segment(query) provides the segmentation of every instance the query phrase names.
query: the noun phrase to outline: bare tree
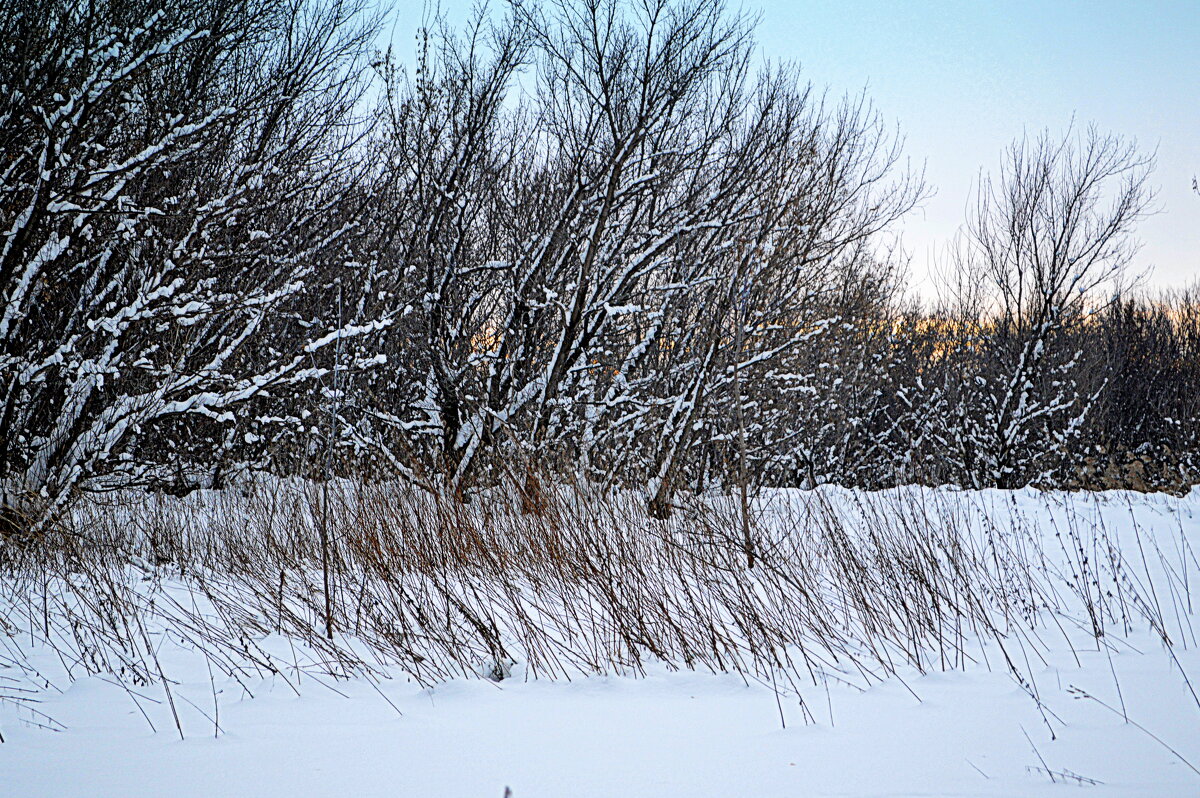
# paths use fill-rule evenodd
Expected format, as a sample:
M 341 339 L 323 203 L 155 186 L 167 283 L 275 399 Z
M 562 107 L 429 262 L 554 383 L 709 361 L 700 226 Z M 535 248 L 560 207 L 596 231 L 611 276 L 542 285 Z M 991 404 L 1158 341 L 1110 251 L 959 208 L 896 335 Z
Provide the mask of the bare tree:
M 380 176 L 369 294 L 384 295 L 399 315 L 387 351 L 394 368 L 376 374 L 351 434 L 363 434 L 399 472 L 428 484 L 430 475 L 444 475 L 458 489 L 489 478 L 513 456 L 551 469 L 580 469 L 605 482 L 647 485 L 657 512 L 665 512 L 696 447 L 721 436 L 737 378 L 753 384 L 796 349 L 843 277 L 868 262 L 875 238 L 920 196 L 920 180 L 895 173 L 899 147 L 863 101 L 826 102 L 787 67 L 753 75 L 750 19 L 728 11 L 722 0 L 593 1 L 516 3 L 511 16 L 493 21 L 480 13 L 457 35 L 438 21 L 421 34 L 417 72 L 410 81 L 384 64 L 389 80 L 389 141 L 379 149 L 389 166 Z M 747 423 L 751 441 L 772 438 L 765 419 Z M 746 343 L 739 356 L 729 341 L 739 337 Z
M 691 371 L 671 363 L 671 373 L 688 381 L 673 401 L 654 461 L 650 492 L 656 515 L 666 513 L 688 450 L 706 437 L 731 441 L 727 409 L 735 401 L 734 378 L 757 383 L 757 395 L 747 396 L 745 412 L 759 416 L 749 426 L 755 438 L 764 442 L 792 430 L 767 411 L 781 406 L 771 400 L 794 375 L 784 365 L 808 348 L 811 337 L 837 314 L 835 297 L 849 274 L 871 282 L 861 268 L 871 262 L 875 237 L 907 212 L 924 192 L 921 177 L 898 170 L 899 145 L 862 100 L 846 100 L 828 105 L 788 71 L 764 78 L 738 135 L 738 152 L 731 171 L 748 180 L 736 190 L 744 205 L 735 225 L 700 245 L 717 261 L 694 295 L 680 340 L 689 341 L 684 350 L 704 353 Z
M 1107 303 L 1102 293 L 1115 294 L 1138 248 L 1132 232 L 1154 199 L 1147 181 L 1154 159 L 1139 152 L 1134 143 L 1090 129 L 1056 138 L 1047 133 L 1015 143 L 1008 152 L 1000 178 L 984 178 L 959 258 L 963 276 L 982 285 L 985 320 L 979 345 L 986 347 L 994 368 L 976 378 L 975 400 L 983 403 L 958 441 L 981 461 L 972 470 L 980 483 L 1012 488 L 1038 478 L 1041 456 L 1065 449 L 1065 436 L 1076 434 L 1092 398 L 1081 393 L 1070 374 L 1082 353 L 1072 348 L 1066 330 Z
M 1 5 L 0 146 L 4 153 L 0 191 L 0 381 L 5 385 L 0 418 L 0 473 L 6 506 L 27 513 L 37 504 L 50 513 L 80 487 L 92 489 L 173 478 L 162 461 L 139 451 L 155 427 L 181 418 L 215 426 L 208 455 L 218 455 L 234 409 L 274 386 L 311 379 L 310 355 L 335 340 L 334 330 L 312 329 L 284 350 L 251 346 L 275 308 L 301 293 L 321 262 L 342 257 L 339 243 L 352 230 L 334 213 L 355 166 L 350 156 L 361 131 L 352 118 L 362 90 L 362 60 L 374 23 L 354 3 L 235 0 L 168 3 L 158 9 L 122 0 L 84 3 L 22 0 Z M 374 328 L 360 323 L 344 333 L 350 336 Z

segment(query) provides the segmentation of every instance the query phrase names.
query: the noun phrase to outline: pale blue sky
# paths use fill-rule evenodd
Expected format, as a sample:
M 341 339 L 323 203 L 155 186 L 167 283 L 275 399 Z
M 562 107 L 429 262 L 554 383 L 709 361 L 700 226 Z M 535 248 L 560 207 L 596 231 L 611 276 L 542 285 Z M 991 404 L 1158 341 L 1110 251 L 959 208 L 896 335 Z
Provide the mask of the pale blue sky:
M 938 193 L 902 226 L 906 248 L 913 254 L 914 276 L 921 277 L 929 260 L 958 228 L 980 168 L 996 170 L 1004 146 L 1024 132 L 1064 131 L 1074 116 L 1078 124 L 1096 123 L 1101 129 L 1136 138 L 1141 146 L 1158 152 L 1158 167 L 1151 180 L 1159 189 L 1159 213 L 1138 228 L 1144 244 L 1140 261 L 1155 268 L 1150 285 L 1175 285 L 1200 278 L 1200 196 L 1191 190 L 1192 177 L 1200 174 L 1200 0 L 1130 2 L 1054 0 L 982 0 L 977 2 L 854 0 L 762 0 L 744 7 L 763 9 L 758 38 L 767 56 L 797 60 L 811 81 L 847 92 L 864 86 L 883 116 L 900 124 L 912 160 L 926 163 L 926 177 Z
M 1159 213 L 1141 224 L 1141 265 L 1154 267 L 1149 286 L 1179 285 L 1200 278 L 1200 196 L 1191 190 L 1193 176 L 1200 175 L 1200 0 L 1092 0 L 960 0 L 747 0 L 741 7 L 762 13 L 757 35 L 763 57 L 798 62 L 808 79 L 837 93 L 865 91 L 888 122 L 899 123 L 912 163 L 925 166 L 927 180 L 937 193 L 901 225 L 905 248 L 912 254 L 914 278 L 923 279 L 929 264 L 959 226 L 980 168 L 996 170 L 1004 147 L 1023 132 L 1064 131 L 1072 120 L 1137 139 L 1142 148 L 1158 151 L 1158 167 L 1151 181 L 1159 188 Z M 405 57 L 421 17 L 420 5 L 399 0 L 394 40 Z M 464 20 L 473 0 L 441 0 L 441 9 L 452 22 Z

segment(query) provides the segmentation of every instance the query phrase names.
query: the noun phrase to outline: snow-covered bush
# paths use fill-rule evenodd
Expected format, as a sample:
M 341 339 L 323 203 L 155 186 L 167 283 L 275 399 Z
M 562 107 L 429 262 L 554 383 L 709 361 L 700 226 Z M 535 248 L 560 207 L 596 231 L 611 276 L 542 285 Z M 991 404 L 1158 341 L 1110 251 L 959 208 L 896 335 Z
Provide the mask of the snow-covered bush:
M 362 57 L 373 30 L 355 3 L 246 0 L 154 4 L 117 0 L 80 4 L 63 0 L 19 0 L 0 7 L 0 230 L 0 379 L 5 387 L 0 417 L 0 480 L 4 505 L 21 512 L 52 513 L 76 490 L 144 483 L 203 481 L 247 431 L 236 413 L 258 394 L 317 375 L 313 355 L 340 337 L 326 324 L 290 329 L 271 346 L 261 334 L 266 320 L 347 256 L 342 242 L 353 226 L 337 212 L 357 164 L 349 158 L 360 130 L 353 116 L 362 86 Z M 154 435 L 175 422 L 198 436 L 197 452 L 187 452 L 188 435 Z M 342 331 L 347 336 L 373 328 L 359 323 Z

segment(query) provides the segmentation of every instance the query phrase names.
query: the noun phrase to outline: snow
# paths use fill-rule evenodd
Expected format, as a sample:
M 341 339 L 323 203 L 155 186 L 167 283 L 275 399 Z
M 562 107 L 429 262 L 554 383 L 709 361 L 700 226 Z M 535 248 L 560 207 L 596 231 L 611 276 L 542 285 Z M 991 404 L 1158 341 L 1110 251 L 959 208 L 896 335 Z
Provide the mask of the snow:
M 868 685 L 845 682 L 801 684 L 798 694 L 738 676 L 680 671 L 658 662 L 643 676 L 595 676 L 564 681 L 530 679 L 519 662 L 505 680 L 459 679 L 425 689 L 403 678 L 325 682 L 297 673 L 291 685 L 278 678 L 245 682 L 253 698 L 234 682 L 211 682 L 205 658 L 165 643 L 160 651 L 185 737 L 180 739 L 162 686 L 122 687 L 114 680 L 92 676 L 41 694 L 38 709 L 66 728 L 56 732 L 33 725 L 28 711 L 0 704 L 0 794 L 19 796 L 333 796 L 502 796 L 509 787 L 513 798 L 673 796 L 1039 796 L 1081 789 L 1094 796 L 1160 796 L 1200 794 L 1200 777 L 1180 757 L 1200 767 L 1200 709 L 1190 689 L 1200 685 L 1200 659 L 1191 627 L 1192 607 L 1158 583 L 1172 648 L 1143 625 L 1125 634 L 1112 622 L 1106 649 L 1072 626 L 1019 648 L 1041 706 L 1010 676 L 996 642 L 970 642 L 976 663 L 956 670 L 899 668 L 897 675 Z M 1082 514 L 1097 513 L 1137 567 L 1130 579 L 1155 580 L 1164 562 L 1184 563 L 1181 577 L 1197 577 L 1186 548 L 1200 543 L 1200 489 L 1181 500 L 1163 496 L 1038 494 L 1030 491 L 962 493 L 962 501 L 990 507 L 999 527 L 1018 515 L 1035 518 L 1053 556 L 1056 508 L 1072 505 Z M 35 666 L 53 672 L 50 652 L 33 652 Z M 287 652 L 291 643 L 276 636 L 262 642 L 272 651 Z M 800 501 L 802 492 L 777 493 L 773 500 Z
M 400 714 L 366 684 L 337 685 L 347 699 L 313 685 L 298 697 L 278 685 L 253 699 L 231 700 L 221 709 L 222 737 L 213 740 L 210 724 L 195 711 L 183 711 L 187 740 L 175 738 L 163 707 L 154 714 L 161 733 L 151 734 L 122 689 L 90 678 L 43 706 L 70 728 L 58 734 L 8 724 L 1 759 L 11 795 L 159 795 L 167 784 L 173 796 L 258 795 L 501 796 L 508 785 L 516 798 L 559 796 L 1054 795 L 1064 786 L 1026 768 L 1041 767 L 1026 732 L 1051 769 L 1101 781 L 1095 795 L 1194 795 L 1200 779 L 1141 732 L 1100 708 L 1056 690 L 1047 704 L 1067 722 L 1052 742 L 1033 704 L 1003 672 L 931 674 L 908 682 L 917 699 L 897 680 L 860 692 L 831 687 L 832 724 L 822 695 L 807 695 L 818 716 L 806 725 L 794 700 L 783 703 L 789 726 L 782 729 L 770 687 L 744 684 L 736 677 L 662 672 L 644 679 L 593 678 L 571 683 L 455 681 L 430 690 L 386 682 L 381 688 Z M 1130 712 L 1195 761 L 1200 758 L 1196 711 L 1179 691 L 1161 687 L 1179 680 L 1163 657 L 1129 653 L 1113 657 Z M 1059 656 L 1053 663 L 1054 678 L 1112 697 L 1106 658 L 1094 655 L 1078 669 Z M 196 683 L 194 699 L 202 709 L 206 684 Z M 1200 674 L 1200 660 L 1190 655 L 1186 667 Z M 1140 647 L 1152 652 L 1156 644 L 1147 638 Z

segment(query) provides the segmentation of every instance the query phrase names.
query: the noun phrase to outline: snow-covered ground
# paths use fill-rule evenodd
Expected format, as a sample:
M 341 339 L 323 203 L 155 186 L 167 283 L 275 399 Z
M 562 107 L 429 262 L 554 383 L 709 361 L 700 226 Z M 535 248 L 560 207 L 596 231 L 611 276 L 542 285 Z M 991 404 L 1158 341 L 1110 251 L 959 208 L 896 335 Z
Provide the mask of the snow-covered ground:
M 520 663 L 503 682 L 459 679 L 425 689 L 403 678 L 319 682 L 310 675 L 245 684 L 212 679 L 206 658 L 184 650 L 160 650 L 185 739 L 181 740 L 163 687 L 125 685 L 95 675 L 40 694 L 37 709 L 64 728 L 54 732 L 38 726 L 27 708 L 0 704 L 0 796 L 448 796 L 535 798 L 662 796 L 1048 796 L 1081 789 L 1098 796 L 1200 796 L 1200 704 L 1200 668 L 1186 583 L 1198 577 L 1193 551 L 1200 542 L 1200 489 L 1183 499 L 1112 494 L 1104 497 L 991 493 L 987 501 L 1039 520 L 1047 541 L 1054 540 L 1053 507 L 1067 504 L 1101 518 L 1123 548 L 1133 579 L 1160 608 L 1171 646 L 1144 625 L 1125 633 L 1114 622 L 1102 646 L 1064 619 L 1043 619 L 1049 631 L 1006 651 L 1019 653 L 1026 686 L 1013 678 L 995 641 L 971 640 L 974 663 L 950 670 L 904 668 L 868 686 L 831 680 L 777 693 L 771 683 L 654 665 L 644 677 L 610 676 L 554 681 L 526 678 Z M 30 658 L 44 673 L 53 671 L 52 653 L 33 651 Z M 289 641 L 274 638 L 264 644 L 284 650 Z

